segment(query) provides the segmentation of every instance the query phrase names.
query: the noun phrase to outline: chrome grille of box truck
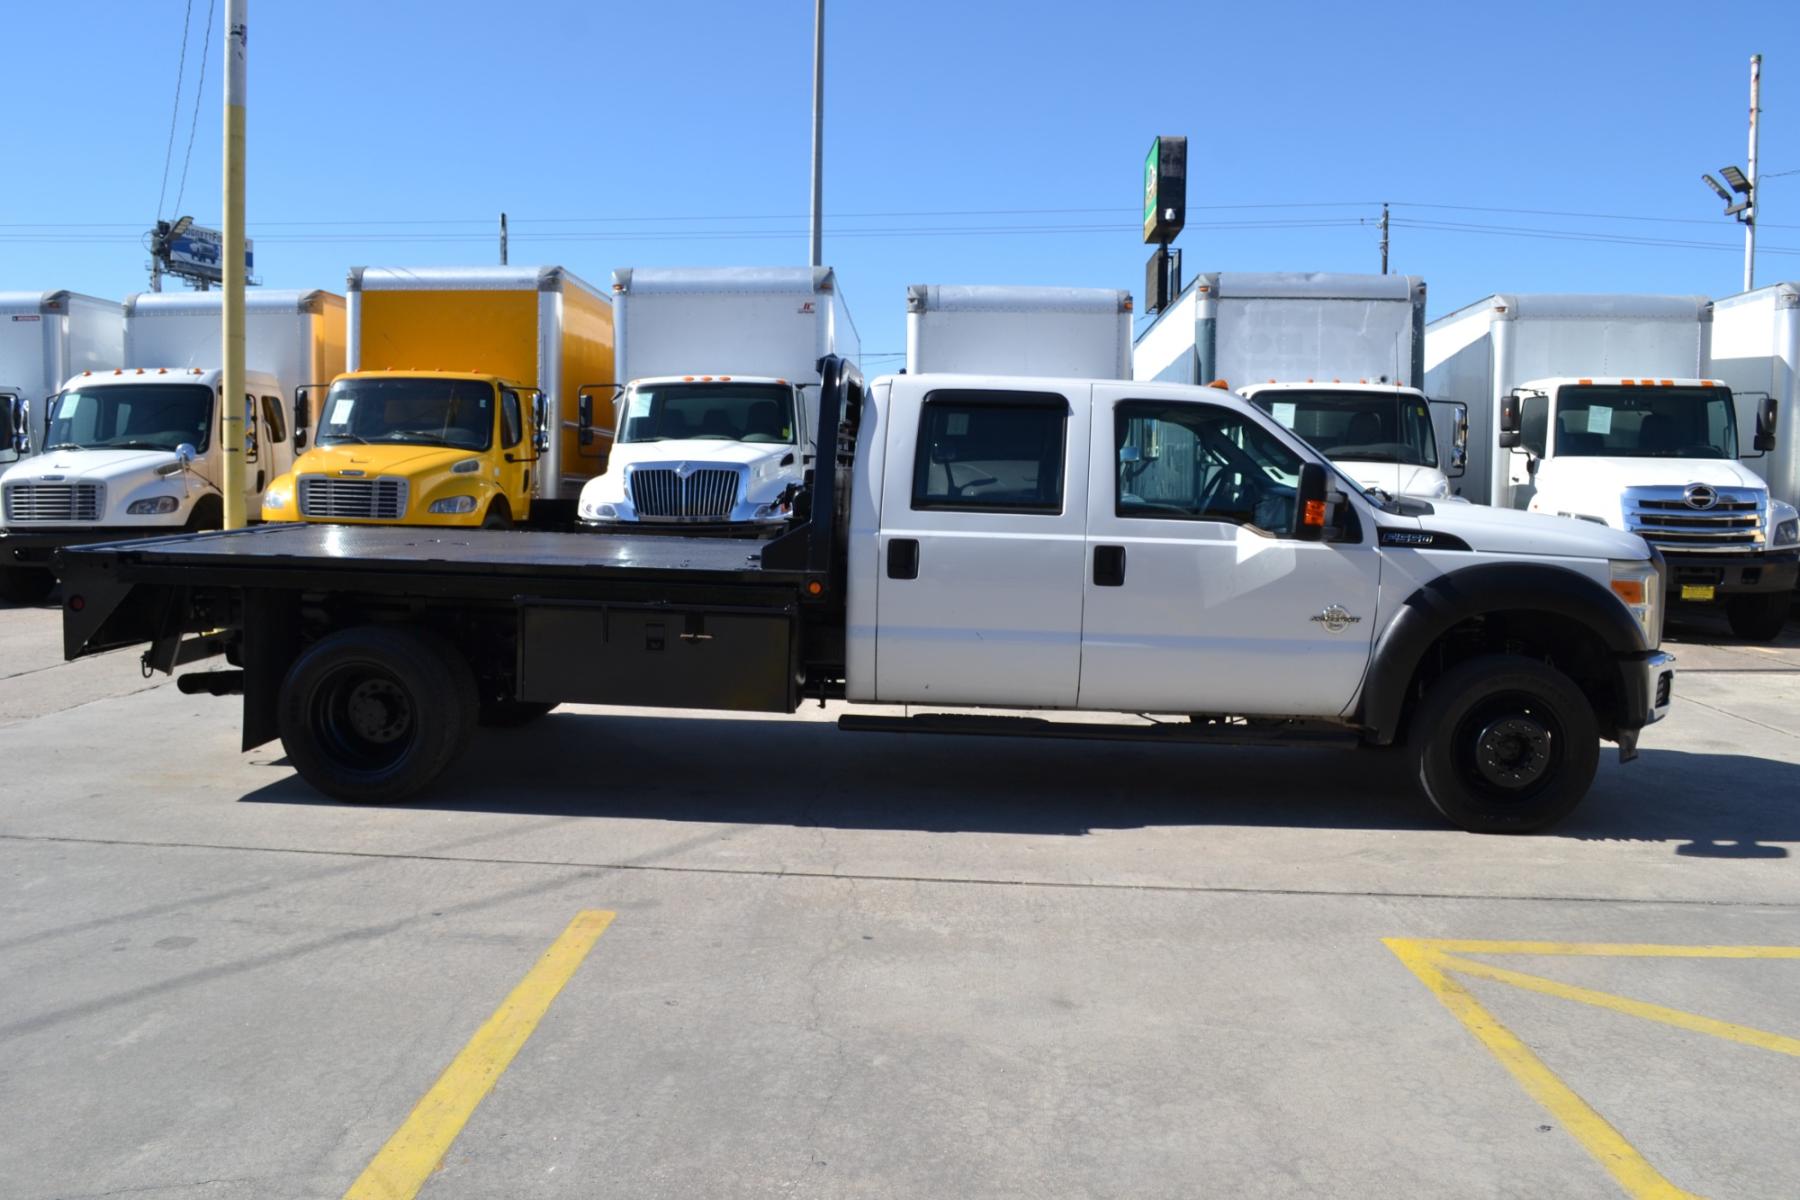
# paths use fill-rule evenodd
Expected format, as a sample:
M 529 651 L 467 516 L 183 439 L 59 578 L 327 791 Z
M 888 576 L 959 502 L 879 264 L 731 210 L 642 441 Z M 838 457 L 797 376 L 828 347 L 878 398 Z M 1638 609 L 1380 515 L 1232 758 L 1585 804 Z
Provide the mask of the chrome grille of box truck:
M 1764 548 L 1767 512 L 1763 499 L 1754 490 L 1722 488 L 1641 487 L 1628 489 L 1625 498 L 1626 527 L 1666 553 L 1697 552 L 1750 552 Z M 1697 491 L 1698 504 L 1690 501 L 1689 493 Z
M 7 522 L 92 522 L 98 520 L 103 504 L 103 486 L 96 483 L 32 483 L 8 483 L 3 490 L 4 516 Z
M 351 519 L 400 520 L 406 512 L 408 486 L 406 480 L 389 478 L 365 479 L 303 475 L 298 484 L 300 514 L 304 517 L 316 519 Z
M 728 469 L 702 469 L 693 471 L 684 480 L 673 468 L 634 469 L 630 476 L 632 502 L 640 518 L 728 518 L 737 500 L 739 472 Z

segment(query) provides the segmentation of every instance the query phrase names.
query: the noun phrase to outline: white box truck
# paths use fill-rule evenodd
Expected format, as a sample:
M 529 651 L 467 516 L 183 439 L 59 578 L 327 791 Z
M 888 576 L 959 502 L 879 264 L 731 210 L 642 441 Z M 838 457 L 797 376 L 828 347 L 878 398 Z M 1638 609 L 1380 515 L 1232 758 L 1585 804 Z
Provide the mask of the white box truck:
M 935 373 L 1000 374 L 1031 377 L 1081 377 L 1103 379 L 1130 379 L 1132 296 L 1123 290 L 1075 287 L 912 285 L 907 288 L 907 374 Z
M 1426 286 L 1418 276 L 1317 273 L 1218 273 L 1201 274 L 1139 336 L 1133 349 L 1133 373 L 1136 379 L 1202 384 L 1222 383 L 1268 411 L 1317 447 L 1360 487 L 1439 499 L 1451 497 L 1451 478 L 1459 475 L 1465 421 L 1454 405 L 1435 415 L 1421 383 Z
M 626 268 L 613 272 L 616 381 L 599 380 L 583 389 L 578 432 L 583 446 L 610 436 L 609 470 L 582 488 L 578 516 L 588 527 L 662 527 L 684 533 L 772 535 L 787 525 L 815 455 L 808 393 L 819 385 L 819 361 L 832 354 L 854 364 L 860 352 L 859 339 L 831 267 L 769 268 Z M 611 420 L 594 418 L 611 401 Z
M 1730 387 L 1737 401 L 1739 427 L 1751 427 L 1763 395 L 1775 398 L 1779 420 L 1775 447 L 1767 452 L 1746 454 L 1746 462 L 1768 482 L 1773 498 L 1792 506 L 1800 506 L 1800 284 L 1786 281 L 1714 302 L 1710 365 L 1706 372 Z
M 1427 388 L 1466 405 L 1470 413 L 1469 498 L 1495 505 L 1559 515 L 1638 533 L 1668 559 L 1664 583 L 1676 600 L 1724 604 L 1734 633 L 1762 641 L 1779 635 L 1800 564 L 1800 523 L 1792 506 L 1772 496 L 1762 478 L 1737 460 L 1743 452 L 1775 446 L 1775 405 L 1759 403 L 1742 428 L 1736 399 L 1723 379 L 1712 376 L 1714 305 L 1702 296 L 1498 294 L 1430 323 L 1426 335 Z
M 50 402 L 43 451 L 1 473 L 0 584 L 11 598 L 42 597 L 52 587 L 51 557 L 60 546 L 221 526 L 223 514 L 219 396 L 222 292 L 138 294 L 124 304 L 123 367 L 83 369 L 71 375 Z M 253 290 L 246 298 L 245 512 L 257 515 L 265 486 L 292 466 L 297 421 L 290 398 L 301 385 L 339 374 L 344 364 L 344 304 L 341 297 L 320 291 Z
M 0 292 L 0 468 L 42 448 L 46 402 L 69 376 L 83 370 L 111 369 L 123 365 L 123 308 L 118 303 L 68 291 Z

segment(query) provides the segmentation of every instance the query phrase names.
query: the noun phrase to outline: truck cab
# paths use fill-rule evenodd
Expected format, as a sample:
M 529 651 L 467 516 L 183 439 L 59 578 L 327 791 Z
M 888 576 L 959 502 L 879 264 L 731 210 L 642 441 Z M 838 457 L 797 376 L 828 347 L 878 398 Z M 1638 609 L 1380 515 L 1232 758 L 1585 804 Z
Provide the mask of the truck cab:
M 1800 512 L 1772 496 L 1762 478 L 1738 461 L 1742 452 L 1734 395 L 1722 382 L 1710 379 L 1595 377 L 1547 377 L 1525 382 L 1505 398 L 1499 424 L 1506 491 L 1511 507 L 1574 518 L 1639 534 L 1663 554 L 1669 566 L 1666 584 L 1677 601 L 1724 602 L 1733 631 L 1746 638 L 1773 638 L 1782 628 L 1800 567 Z M 1754 443 L 1759 452 L 1774 446 L 1776 410 L 1771 400 L 1758 411 Z
M 1409 495 L 1438 500 L 1450 499 L 1450 472 L 1459 470 L 1467 432 L 1466 416 L 1457 420 L 1448 462 L 1441 461 L 1430 403 L 1420 389 L 1388 384 L 1330 382 L 1272 383 L 1240 387 L 1238 393 L 1313 445 L 1362 488 L 1375 488 L 1392 496 Z
M 583 487 L 578 508 L 581 521 L 589 527 L 662 527 L 686 533 L 718 532 L 767 536 L 782 530 L 792 515 L 792 502 L 814 460 L 805 386 L 778 377 L 703 375 L 639 379 L 627 385 L 617 406 L 618 418 L 607 473 L 591 480 Z M 583 393 L 581 437 L 591 438 L 592 395 Z
M 263 495 L 262 518 L 271 522 L 309 521 L 404 525 L 506 527 L 530 517 L 537 463 L 546 441 L 544 404 L 538 392 L 498 376 L 442 371 L 358 371 L 339 376 L 323 391 L 314 443 Z M 309 412 L 315 388 L 304 388 L 295 407 Z

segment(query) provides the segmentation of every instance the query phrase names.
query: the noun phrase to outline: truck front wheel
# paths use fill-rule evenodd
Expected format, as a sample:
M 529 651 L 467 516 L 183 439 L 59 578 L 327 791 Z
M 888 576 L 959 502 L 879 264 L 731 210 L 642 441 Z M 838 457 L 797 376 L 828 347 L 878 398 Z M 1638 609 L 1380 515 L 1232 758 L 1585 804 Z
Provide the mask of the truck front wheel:
M 1588 792 L 1597 767 L 1599 740 L 1595 716 L 1585 695 L 1568 677 L 1540 661 L 1512 655 L 1489 655 L 1458 664 L 1437 680 L 1422 698 L 1408 738 L 1425 798 L 1449 821 L 1474 833 L 1526 833 L 1548 827 L 1570 813 Z
M 1787 621 L 1791 598 L 1790 593 L 1783 591 L 1732 595 L 1727 597 L 1727 615 L 1730 628 L 1734 635 L 1749 641 L 1770 641 L 1780 636 Z
M 15 604 L 37 604 L 47 598 L 56 585 L 56 578 L 50 570 L 34 567 L 0 568 L 0 598 Z
M 418 629 L 370 625 L 344 630 L 325 637 L 303 652 L 286 675 L 279 701 L 279 732 L 285 748 L 301 776 L 323 793 L 340 800 L 362 803 L 390 803 L 408 800 L 435 780 L 466 746 L 475 724 L 479 701 L 474 673 L 455 646 L 434 634 Z

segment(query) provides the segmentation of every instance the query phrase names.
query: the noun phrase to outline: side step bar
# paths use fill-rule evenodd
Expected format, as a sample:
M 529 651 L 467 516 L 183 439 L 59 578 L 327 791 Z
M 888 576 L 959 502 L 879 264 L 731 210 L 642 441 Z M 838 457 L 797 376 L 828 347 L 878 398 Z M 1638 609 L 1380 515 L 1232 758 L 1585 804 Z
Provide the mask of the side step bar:
M 932 713 L 898 717 L 846 713 L 837 720 L 840 731 L 993 736 L 1087 740 L 1196 743 L 1222 745 L 1305 746 L 1355 748 L 1362 743 L 1358 732 L 1329 724 L 1297 721 L 1242 724 L 1200 722 L 1173 722 L 1149 725 L 1057 721 L 1033 717 Z

